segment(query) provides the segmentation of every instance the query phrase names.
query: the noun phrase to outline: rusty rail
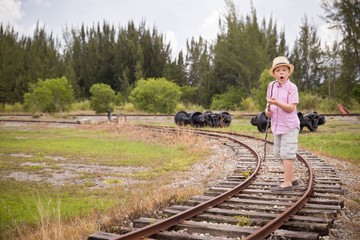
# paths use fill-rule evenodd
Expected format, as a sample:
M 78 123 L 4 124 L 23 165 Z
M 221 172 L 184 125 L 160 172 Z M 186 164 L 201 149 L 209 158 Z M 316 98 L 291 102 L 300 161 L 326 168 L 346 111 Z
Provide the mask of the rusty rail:
M 281 226 L 293 216 L 307 203 L 313 193 L 314 183 L 314 178 L 313 171 L 310 165 L 304 158 L 297 154 L 297 158 L 303 162 L 307 166 L 309 174 L 309 179 L 308 186 L 305 192 L 298 201 L 297 201 L 285 211 L 267 224 L 245 238 L 247 240 L 253 240 L 264 239 L 276 230 Z M 255 137 L 241 134 L 225 132 L 206 130 L 199 130 L 195 132 L 201 132 L 205 133 L 216 132 L 218 133 L 244 137 L 265 141 L 268 143 L 273 144 L 273 142 Z
M 196 206 L 195 207 L 153 224 L 128 233 L 112 239 L 115 240 L 125 239 L 129 240 L 136 239 L 141 239 L 152 235 L 160 231 L 164 230 L 203 212 L 210 208 L 215 206 L 221 203 L 235 195 L 241 191 L 248 187 L 255 178 L 260 169 L 261 162 L 260 158 L 256 152 L 251 148 L 245 144 L 231 137 L 226 137 L 235 142 L 240 144 L 250 150 L 254 155 L 257 161 L 257 166 L 253 173 L 243 182 L 234 188 L 216 197 Z M 219 135 L 210 133 L 205 133 L 206 135 L 211 136 L 215 136 L 219 137 Z

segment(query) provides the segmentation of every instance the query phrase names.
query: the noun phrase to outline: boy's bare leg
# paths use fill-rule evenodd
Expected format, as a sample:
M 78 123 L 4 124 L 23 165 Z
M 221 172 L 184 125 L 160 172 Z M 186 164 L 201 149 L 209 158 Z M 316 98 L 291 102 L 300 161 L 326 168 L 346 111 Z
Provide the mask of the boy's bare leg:
M 292 181 L 294 181 L 296 179 L 295 176 L 293 169 L 293 162 L 294 161 L 290 160 L 283 159 L 282 161 L 284 168 L 284 183 L 280 185 L 282 186 L 280 187 L 285 187 L 292 186 Z

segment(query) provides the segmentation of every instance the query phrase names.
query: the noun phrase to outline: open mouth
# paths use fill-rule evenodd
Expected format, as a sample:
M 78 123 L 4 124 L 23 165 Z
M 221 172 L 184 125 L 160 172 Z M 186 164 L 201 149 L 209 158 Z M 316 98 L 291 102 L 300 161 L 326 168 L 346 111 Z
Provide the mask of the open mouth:
M 282 80 L 285 78 L 282 76 L 279 78 Z

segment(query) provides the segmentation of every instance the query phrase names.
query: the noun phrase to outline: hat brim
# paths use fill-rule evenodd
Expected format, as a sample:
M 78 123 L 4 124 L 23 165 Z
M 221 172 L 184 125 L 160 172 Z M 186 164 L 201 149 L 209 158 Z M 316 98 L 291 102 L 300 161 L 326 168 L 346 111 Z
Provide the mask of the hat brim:
M 294 70 L 294 66 L 292 64 L 282 63 L 284 64 L 279 64 L 272 67 L 269 71 L 270 75 L 272 75 L 274 78 L 274 72 L 273 74 L 274 69 L 281 66 L 285 66 L 289 67 L 290 70 L 289 73 L 290 71 L 289 75 L 290 75 L 292 74 Z

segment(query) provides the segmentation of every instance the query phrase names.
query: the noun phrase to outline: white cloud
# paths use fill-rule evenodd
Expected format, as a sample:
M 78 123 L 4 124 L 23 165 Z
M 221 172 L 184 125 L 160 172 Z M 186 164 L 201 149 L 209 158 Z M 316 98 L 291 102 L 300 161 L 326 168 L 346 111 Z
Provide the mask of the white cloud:
M 44 6 L 49 7 L 51 6 L 51 3 L 49 1 L 45 0 L 33 0 L 31 1 L 40 6 Z
M 217 10 L 213 10 L 210 16 L 206 17 L 199 29 L 199 32 L 202 37 L 210 43 L 211 43 L 216 40 L 216 37 L 219 30 L 219 22 L 220 12 Z
M 32 24 L 30 28 L 28 30 L 26 34 L 28 36 L 32 36 L 34 33 L 37 26 L 37 23 L 33 23 L 35 24 Z M 38 21 L 38 26 L 40 29 L 45 27 L 45 23 L 41 22 L 43 21 Z
M 338 41 L 338 42 L 342 40 L 343 36 L 341 32 L 335 29 L 331 29 L 329 23 L 324 23 L 326 24 L 322 24 L 318 29 L 319 29 L 318 33 L 319 37 L 322 41 L 322 43 L 323 47 L 326 42 L 329 46 L 329 44 L 331 45 L 334 41 Z
M 21 19 L 23 16 L 24 15 L 22 11 L 21 12 L 21 7 L 22 3 L 20 1 L 14 0 L 0 0 L 0 22 L 4 24 L 9 24 L 7 23 L 13 24 L 17 21 Z
M 168 45 L 170 42 L 170 47 L 172 50 L 173 57 L 177 57 L 173 55 L 175 55 L 181 50 L 176 48 L 178 48 L 178 43 L 175 32 L 169 30 L 169 31 L 166 32 L 165 36 L 165 40 Z

